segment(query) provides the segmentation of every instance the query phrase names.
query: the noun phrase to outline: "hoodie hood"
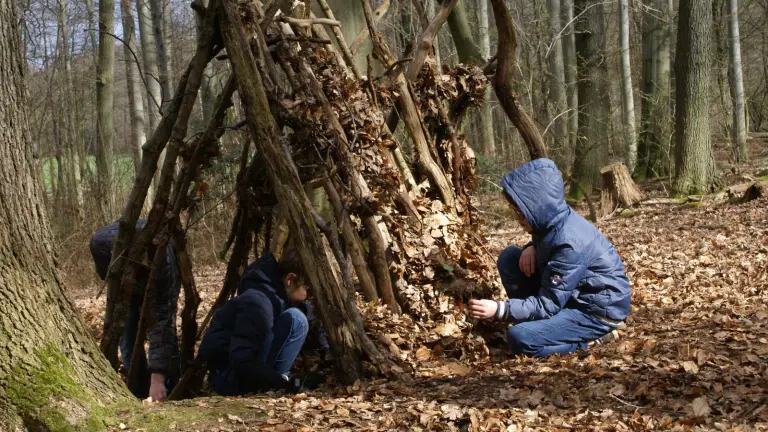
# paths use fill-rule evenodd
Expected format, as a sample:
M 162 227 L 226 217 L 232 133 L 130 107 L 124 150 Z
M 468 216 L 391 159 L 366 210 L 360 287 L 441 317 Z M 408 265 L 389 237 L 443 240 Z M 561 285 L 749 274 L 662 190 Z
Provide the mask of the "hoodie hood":
M 500 183 L 505 193 L 516 203 L 536 234 L 542 234 L 548 232 L 561 220 L 568 215 L 570 209 L 564 199 L 564 186 L 562 177 L 556 165 L 552 160 L 541 158 L 528 162 L 505 176 Z
M 283 283 L 277 260 L 275 258 L 271 252 L 268 252 L 249 265 L 242 277 L 240 286 L 238 289 L 238 295 L 242 294 L 248 290 L 255 290 L 262 291 L 270 297 L 274 297 L 280 300 L 284 305 L 289 303 L 287 292 Z

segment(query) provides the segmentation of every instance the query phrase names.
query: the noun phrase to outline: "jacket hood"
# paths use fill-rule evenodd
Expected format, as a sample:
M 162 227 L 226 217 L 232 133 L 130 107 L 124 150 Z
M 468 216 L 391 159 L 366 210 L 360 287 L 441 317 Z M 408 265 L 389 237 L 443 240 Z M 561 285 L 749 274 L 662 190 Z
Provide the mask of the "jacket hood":
M 536 234 L 546 233 L 568 214 L 570 210 L 564 199 L 564 184 L 560 173 L 556 165 L 552 160 L 541 158 L 528 162 L 505 176 L 500 183 L 505 193 L 516 203 Z
M 285 304 L 289 303 L 287 292 L 283 283 L 277 260 L 275 258 L 271 252 L 268 252 L 249 265 L 242 277 L 240 286 L 237 291 L 239 295 L 250 289 L 264 292 L 269 295 L 278 297 Z

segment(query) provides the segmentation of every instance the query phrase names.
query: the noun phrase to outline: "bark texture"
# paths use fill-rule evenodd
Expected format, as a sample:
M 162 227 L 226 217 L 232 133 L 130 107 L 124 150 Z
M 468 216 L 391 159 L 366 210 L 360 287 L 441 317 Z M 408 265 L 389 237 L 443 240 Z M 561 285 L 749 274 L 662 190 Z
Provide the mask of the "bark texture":
M 101 0 L 99 4 L 99 17 L 97 79 L 97 125 L 96 129 L 97 141 L 96 156 L 98 196 L 98 203 L 102 225 L 112 220 L 113 201 L 112 192 L 112 167 L 114 140 L 114 111 L 113 107 L 114 91 L 114 57 L 115 44 L 113 36 L 114 32 L 115 6 L 114 0 Z
M 566 84 L 568 105 L 569 111 L 567 117 L 570 149 L 575 148 L 578 120 L 577 66 L 575 42 L 574 17 L 574 4 L 573 0 L 561 0 L 561 22 L 563 27 L 562 44 L 564 67 L 564 75 Z
M 629 4 L 628 0 L 620 0 L 620 7 L 621 72 L 622 80 L 622 107 L 624 123 L 623 127 L 626 157 L 627 165 L 630 172 L 634 171 L 637 157 L 637 140 L 635 126 L 635 115 L 630 56 L 630 39 L 629 30 L 630 26 L 629 13 Z
M 159 122 L 162 99 L 162 90 L 160 85 L 156 43 L 152 20 L 152 14 L 147 0 L 136 0 L 139 25 L 143 70 L 145 77 L 148 106 L 147 110 L 149 122 L 149 127 L 150 133 L 156 128 Z
M 133 6 L 129 0 L 121 0 L 121 5 L 123 32 L 124 59 L 126 71 L 126 82 L 128 94 L 129 106 L 129 110 L 131 121 L 131 146 L 133 147 L 135 168 L 137 172 L 139 167 L 141 158 L 141 147 L 146 140 L 146 129 L 143 100 L 141 94 L 142 85 L 138 62 L 139 51 L 136 42 L 134 23 Z
M 622 163 L 617 163 L 605 167 L 601 169 L 601 211 L 602 215 L 607 215 L 613 212 L 620 206 L 625 208 L 630 207 L 639 202 L 644 198 L 632 179 L 627 167 Z
M 674 191 L 681 195 L 706 193 L 715 180 L 715 165 L 709 126 L 709 66 L 711 48 L 710 39 L 712 16 L 711 0 L 681 0 L 680 10 L 675 73 L 676 83 L 676 134 Z
M 729 49 L 729 79 L 733 109 L 733 126 L 732 130 L 733 146 L 734 155 L 737 162 L 746 162 L 749 158 L 747 143 L 747 138 L 745 108 L 744 81 L 743 82 L 740 37 L 738 11 L 738 0 L 728 0 L 728 9 L 729 15 L 728 19 Z
M 575 13 L 582 16 L 576 21 L 576 46 L 578 61 L 578 94 L 579 106 L 578 135 L 574 166 L 572 174 L 575 185 L 571 187 L 570 196 L 574 198 L 590 194 L 599 180 L 599 172 L 607 159 L 609 144 L 610 103 L 607 85 L 608 75 L 606 60 L 604 55 L 605 39 L 604 12 L 603 2 L 597 0 L 577 0 Z
M 562 27 L 560 16 L 561 4 L 560 0 L 548 0 L 547 4 L 549 15 L 551 46 L 548 52 L 548 59 L 550 71 L 550 98 L 552 117 L 552 145 L 550 149 L 558 166 L 567 166 L 567 156 L 569 152 L 568 133 L 568 120 L 569 116 L 565 72 L 565 66 L 563 54 L 563 44 L 561 36 Z
M 35 430 L 57 430 L 103 424 L 98 416 L 99 404 L 110 404 L 128 395 L 127 391 L 98 350 L 90 335 L 64 294 L 56 267 L 39 177 L 33 168 L 32 145 L 27 122 L 26 101 L 23 86 L 23 68 L 14 2 L 0 2 L 0 76 L 4 77 L 0 90 L 0 269 L 0 340 L 3 348 L 0 352 L 0 430 L 17 430 L 23 424 L 24 428 Z M 79 409 L 83 414 L 72 414 Z

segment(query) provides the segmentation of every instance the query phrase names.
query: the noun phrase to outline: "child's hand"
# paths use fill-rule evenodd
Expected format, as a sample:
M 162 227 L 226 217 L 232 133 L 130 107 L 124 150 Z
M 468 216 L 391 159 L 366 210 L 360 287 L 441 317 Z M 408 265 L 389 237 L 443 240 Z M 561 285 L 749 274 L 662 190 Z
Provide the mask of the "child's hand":
M 536 270 L 536 259 L 535 248 L 531 245 L 524 250 L 521 255 L 519 262 L 519 267 L 522 272 L 528 277 L 532 276 Z
M 470 309 L 470 315 L 472 318 L 487 319 L 494 317 L 497 311 L 498 307 L 497 302 L 492 300 L 478 299 L 471 299 L 469 303 Z

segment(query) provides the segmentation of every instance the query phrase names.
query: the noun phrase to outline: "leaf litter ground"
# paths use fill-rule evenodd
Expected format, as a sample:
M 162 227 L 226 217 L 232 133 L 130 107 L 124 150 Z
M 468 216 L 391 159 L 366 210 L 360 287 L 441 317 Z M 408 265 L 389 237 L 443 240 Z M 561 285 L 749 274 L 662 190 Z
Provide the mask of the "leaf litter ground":
M 768 383 L 766 363 L 768 343 L 768 200 L 759 200 L 748 204 L 689 207 L 660 206 L 598 223 L 599 227 L 614 243 L 625 262 L 633 287 L 632 312 L 620 340 L 577 354 L 540 360 L 514 358 L 503 352 L 502 325 L 474 325 L 463 318 L 463 303 L 453 304 L 445 322 L 415 322 L 406 316 L 392 316 L 383 306 L 361 305 L 368 331 L 393 358 L 398 358 L 406 380 L 371 379 L 348 387 L 326 384 L 318 390 L 297 395 L 271 394 L 241 398 L 204 398 L 183 402 L 211 415 L 208 420 L 172 422 L 172 430 L 231 431 L 258 430 L 435 430 L 510 431 L 561 430 L 768 430 Z M 222 268 L 198 269 L 197 279 L 203 301 L 199 316 L 204 316 L 217 293 L 223 276 Z M 525 236 L 508 217 L 499 219 L 491 237 L 490 252 L 497 253 L 506 245 L 524 243 Z M 75 303 L 98 338 L 104 304 L 90 292 L 72 296 Z M 122 425 L 127 430 L 154 429 L 134 417 Z M 296 367 L 310 368 L 314 359 L 305 356 Z M 173 410 L 173 402 L 150 409 Z M 503 216 L 503 210 L 494 208 L 487 212 Z

